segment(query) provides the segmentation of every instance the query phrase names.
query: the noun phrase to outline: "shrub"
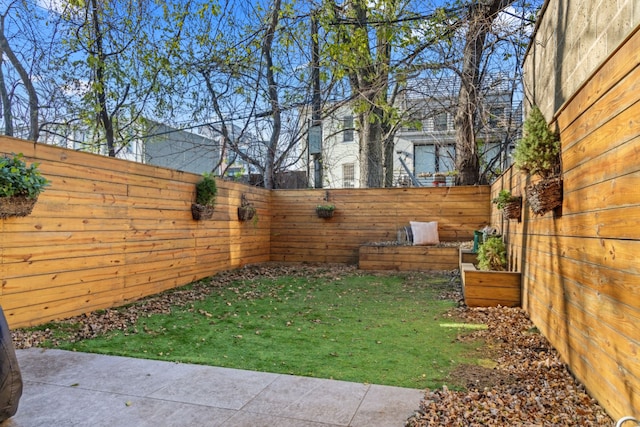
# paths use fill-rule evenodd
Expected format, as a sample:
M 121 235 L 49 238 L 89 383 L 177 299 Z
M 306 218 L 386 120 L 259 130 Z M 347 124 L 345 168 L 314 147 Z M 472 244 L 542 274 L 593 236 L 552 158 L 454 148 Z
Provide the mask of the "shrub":
M 33 163 L 29 166 L 22 160 L 23 156 L 22 153 L 9 157 L 5 156 L 0 159 L 0 197 L 7 197 L 20 196 L 34 199 L 51 183 L 47 179 L 43 177 L 38 169 L 39 164 Z
M 517 168 L 531 175 L 537 174 L 544 178 L 548 178 L 554 174 L 560 162 L 560 144 L 558 134 L 550 130 L 548 125 L 543 115 L 537 106 L 533 106 L 528 117 L 524 123 L 523 137 L 516 145 L 514 152 L 514 163 Z
M 215 205 L 215 201 L 217 194 L 217 187 L 215 179 L 210 173 L 204 173 L 201 181 L 196 184 L 196 203 L 204 206 L 208 206 L 212 207 Z
M 507 262 L 506 247 L 501 237 L 491 236 L 484 243 L 479 246 L 477 256 L 479 269 L 485 271 L 493 270 L 496 271 L 502 271 L 506 270 Z
M 499 192 L 499 196 L 492 200 L 492 203 L 496 204 L 498 209 L 503 209 L 507 205 L 511 203 L 520 201 L 520 197 L 512 195 L 510 191 L 504 189 Z

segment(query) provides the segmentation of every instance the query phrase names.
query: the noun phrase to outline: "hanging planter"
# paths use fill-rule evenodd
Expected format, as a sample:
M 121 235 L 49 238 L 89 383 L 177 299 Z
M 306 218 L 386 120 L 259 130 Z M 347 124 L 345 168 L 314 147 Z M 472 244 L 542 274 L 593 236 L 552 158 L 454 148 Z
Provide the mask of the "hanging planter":
M 253 206 L 242 206 L 237 208 L 238 218 L 238 220 L 242 221 L 246 221 L 251 220 L 255 216 L 256 210 Z
M 562 205 L 563 191 L 561 179 L 556 177 L 544 179 L 534 184 L 528 185 L 525 190 L 528 202 L 533 213 L 537 215 L 542 215 Z
M 321 218 L 332 218 L 335 210 L 335 205 L 329 204 L 327 205 L 318 205 L 316 208 L 316 212 L 318 217 Z
M 316 213 L 319 218 L 332 218 L 334 214 L 335 209 L 335 205 L 329 202 L 330 198 L 329 191 L 326 190 L 324 200 L 325 204 L 321 204 L 316 207 Z
M 237 208 L 238 221 L 247 221 L 253 219 L 256 213 L 256 208 L 252 204 L 247 201 L 245 194 L 241 194 L 241 206 Z
M 195 220 L 208 220 L 213 217 L 214 209 L 212 206 L 209 206 L 195 203 L 191 205 L 192 218 Z
M 196 185 L 196 202 L 191 205 L 192 218 L 195 220 L 207 220 L 213 217 L 215 201 L 217 193 L 217 188 L 215 178 L 210 174 L 205 173 L 202 180 Z
M 519 196 L 517 201 L 511 202 L 505 205 L 502 210 L 504 216 L 508 219 L 512 219 L 520 221 L 521 215 L 522 198 Z
M 559 135 L 551 130 L 538 107 L 533 106 L 528 117 L 524 123 L 523 137 L 516 145 L 514 153 L 514 161 L 517 168 L 531 176 L 538 176 L 542 179 L 534 184 L 530 184 L 524 189 L 531 209 L 535 215 L 542 215 L 562 205 L 562 181 L 560 156 L 561 150 Z
M 522 196 L 513 196 L 509 190 L 500 190 L 498 197 L 494 198 L 492 202 L 497 205 L 498 208 L 502 210 L 504 217 L 508 219 L 515 219 L 520 221 L 521 216 Z
M 38 165 L 35 163 L 27 167 L 26 163 L 22 160 L 23 154 L 18 154 L 11 157 L 3 156 L 0 160 L 0 218 L 3 219 L 10 217 L 18 217 L 30 215 L 33 208 L 37 201 L 39 195 L 50 182 L 42 176 L 37 169 Z
M 37 201 L 37 198 L 31 198 L 24 196 L 15 196 L 11 197 L 4 197 L 0 198 L 0 218 L 28 216 L 30 215 Z

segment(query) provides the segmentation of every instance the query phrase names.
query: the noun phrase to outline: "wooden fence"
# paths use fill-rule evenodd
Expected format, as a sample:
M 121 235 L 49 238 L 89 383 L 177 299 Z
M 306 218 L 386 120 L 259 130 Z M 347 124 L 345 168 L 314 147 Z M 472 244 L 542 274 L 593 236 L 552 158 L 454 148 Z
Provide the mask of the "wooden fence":
M 349 190 L 298 190 L 272 191 L 218 180 L 219 191 L 213 221 L 195 221 L 191 219 L 190 206 L 195 196 L 194 184 L 201 178 L 197 175 L 9 138 L 0 137 L 0 154 L 23 153 L 28 162 L 37 161 L 42 172 L 53 184 L 42 194 L 30 217 L 0 219 L 0 303 L 12 327 L 26 326 L 127 303 L 152 294 L 250 263 L 274 261 L 357 263 L 359 245 L 366 242 L 395 240 L 397 229 L 412 220 L 439 221 L 442 240 L 471 240 L 474 230 L 489 222 L 489 187 Z M 243 192 L 257 208 L 257 221 L 239 222 L 236 213 Z M 333 219 L 316 218 L 315 207 L 327 195 L 338 207 Z
M 201 178 L 197 175 L 2 137 L 0 141 L 0 153 L 23 153 L 28 162 L 37 161 L 43 174 L 52 181 L 51 186 L 43 193 L 30 216 L 0 220 L 1 245 L 0 250 L 0 302 L 12 327 L 28 325 L 122 304 L 244 264 L 269 261 L 270 195 L 267 190 L 220 181 L 214 220 L 194 222 L 191 217 L 190 206 L 195 197 L 194 184 Z M 238 222 L 236 211 L 242 192 L 258 209 L 258 222 Z
M 556 115 L 561 135 L 564 188 L 564 198 L 561 212 L 549 213 L 541 217 L 533 217 L 529 209 L 524 210 L 523 222 L 504 221 L 495 208 L 492 213 L 493 223 L 503 229 L 508 239 L 512 266 L 523 273 L 523 305 L 536 325 L 560 352 L 572 371 L 615 419 L 625 415 L 640 415 L 640 263 L 637 258 L 640 251 L 640 161 L 640 31 L 636 31 Z M 502 187 L 524 196 L 525 179 L 517 171 L 509 170 L 492 187 L 493 198 Z
M 396 241 L 399 228 L 409 225 L 409 221 L 438 221 L 440 241 L 467 241 L 473 239 L 473 231 L 488 225 L 491 208 L 489 198 L 490 188 L 485 185 L 463 187 L 360 189 L 304 190 L 272 191 L 271 259 L 275 261 L 289 261 L 357 263 L 359 246 L 365 243 Z M 337 207 L 333 219 L 324 219 L 316 217 L 315 206 L 326 203 L 326 198 Z

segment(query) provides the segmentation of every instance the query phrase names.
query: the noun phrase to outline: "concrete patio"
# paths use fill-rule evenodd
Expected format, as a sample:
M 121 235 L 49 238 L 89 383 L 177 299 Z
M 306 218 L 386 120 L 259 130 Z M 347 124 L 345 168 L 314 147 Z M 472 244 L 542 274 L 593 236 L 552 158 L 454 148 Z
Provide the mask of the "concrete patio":
M 354 426 L 380 427 L 403 426 L 405 421 L 418 407 L 424 392 L 420 390 L 223 368 L 53 350 L 31 349 L 16 351 L 24 382 L 24 389 L 17 415 L 1 424 L 1 427 L 131 426 L 178 427 L 192 426 L 275 427 Z

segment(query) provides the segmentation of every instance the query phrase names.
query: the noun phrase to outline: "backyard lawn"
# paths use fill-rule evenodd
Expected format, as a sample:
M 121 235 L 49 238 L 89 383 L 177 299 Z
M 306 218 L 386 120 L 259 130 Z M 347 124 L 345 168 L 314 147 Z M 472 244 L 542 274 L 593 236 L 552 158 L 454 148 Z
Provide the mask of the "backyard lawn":
M 456 336 L 467 330 L 457 321 L 444 315 L 457 304 L 451 298 L 455 287 L 450 274 L 405 273 L 401 274 L 373 274 L 342 267 L 309 268 L 281 267 L 284 271 L 276 276 L 272 269 L 249 268 L 222 274 L 161 296 L 163 303 L 159 304 L 156 297 L 116 311 L 137 313 L 136 318 L 124 323 L 106 318 L 102 323 L 113 321 L 120 328 L 98 333 L 86 333 L 95 329 L 91 322 L 75 319 L 45 325 L 54 337 L 44 344 L 70 350 L 193 363 L 279 373 L 416 388 L 455 387 L 446 380 L 451 369 L 461 363 L 477 363 L 476 342 L 456 342 Z M 108 317 L 119 316 L 110 312 Z
M 12 330 L 15 345 L 19 348 L 38 346 L 203 364 L 416 388 L 426 388 L 424 401 L 405 425 L 413 427 L 440 425 L 479 425 L 494 426 L 515 425 L 594 426 L 612 425 L 612 421 L 598 404 L 574 378 L 555 350 L 537 330 L 520 308 L 471 308 L 459 307 L 460 294 L 458 278 L 447 273 L 366 273 L 344 265 L 299 265 L 263 264 L 223 273 L 182 288 L 163 293 L 124 307 L 96 312 L 35 328 Z

